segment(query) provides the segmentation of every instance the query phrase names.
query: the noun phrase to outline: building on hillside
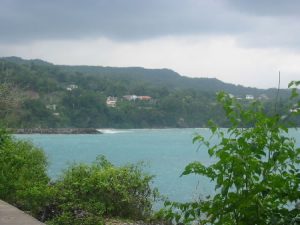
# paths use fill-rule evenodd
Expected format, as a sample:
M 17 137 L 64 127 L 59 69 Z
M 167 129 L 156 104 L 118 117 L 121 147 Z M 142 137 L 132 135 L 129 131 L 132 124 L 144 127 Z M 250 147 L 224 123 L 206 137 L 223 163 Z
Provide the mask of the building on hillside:
M 71 91 L 78 88 L 78 86 L 74 84 L 71 84 L 67 86 L 66 89 L 66 90 Z
M 254 96 L 252 95 L 246 95 L 245 99 L 248 100 L 254 100 Z
M 109 96 L 108 98 L 107 96 L 106 105 L 109 107 L 114 107 L 112 108 L 116 107 L 117 103 L 117 97 L 113 97 Z
M 133 95 L 124 95 L 123 98 L 129 101 L 135 101 L 138 97 L 139 96 Z
M 138 96 L 138 99 L 144 101 L 148 101 L 152 99 L 152 97 L 150 96 Z
M 46 108 L 53 111 L 56 111 L 57 107 L 57 105 L 55 104 L 48 104 L 50 105 L 46 105 Z
M 296 108 L 288 110 L 292 113 L 296 113 L 300 112 L 300 108 Z

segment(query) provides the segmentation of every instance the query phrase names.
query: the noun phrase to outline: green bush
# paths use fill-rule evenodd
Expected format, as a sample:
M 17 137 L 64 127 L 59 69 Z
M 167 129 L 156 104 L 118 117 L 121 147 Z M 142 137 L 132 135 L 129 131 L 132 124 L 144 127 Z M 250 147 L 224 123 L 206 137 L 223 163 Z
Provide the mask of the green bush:
M 104 217 L 117 217 L 131 219 L 145 219 L 150 217 L 153 202 L 157 196 L 157 191 L 151 189 L 150 184 L 153 177 L 141 171 L 141 165 L 129 165 L 121 167 L 115 167 L 103 157 L 98 157 L 96 161 L 91 165 L 81 164 L 75 164 L 69 167 L 57 181 L 51 182 L 47 175 L 47 161 L 44 152 L 27 141 L 16 140 L 4 130 L 0 128 L 0 199 L 8 202 L 23 210 L 27 211 L 40 220 L 45 221 L 49 224 L 70 225 L 82 224 L 87 225 L 103 224 Z
M 281 116 L 276 113 L 272 116 L 265 115 L 262 105 L 258 102 L 253 102 L 247 109 L 237 101 L 226 94 L 220 93 L 217 98 L 223 106 L 225 112 L 232 125 L 229 129 L 222 129 L 211 123 L 211 131 L 217 142 L 207 140 L 199 135 L 194 138 L 194 142 L 198 142 L 206 146 L 209 156 L 214 159 L 212 164 L 204 165 L 199 161 L 193 162 L 186 166 L 182 175 L 195 174 L 209 178 L 215 185 L 215 194 L 199 201 L 184 203 L 177 203 L 167 202 L 164 210 L 166 218 L 187 224 L 197 221 L 201 224 L 224 225 L 280 225 L 294 224 L 295 219 L 300 212 L 299 207 L 295 207 L 300 198 L 300 171 L 299 167 L 300 159 L 300 148 L 296 147 L 295 140 L 288 135 L 288 128 L 284 125 L 286 116 Z M 300 108 L 300 101 L 293 99 L 294 107 Z M 292 99 L 298 96 L 295 88 L 292 93 Z M 300 82 L 293 82 L 292 85 L 298 85 Z M 287 117 L 290 112 L 287 108 Z
M 5 130 L 1 129 L 0 132 L 0 199 L 4 200 L 26 211 L 30 211 L 33 215 L 37 216 L 42 212 L 44 204 L 49 196 L 47 186 L 49 179 L 46 172 L 47 170 L 47 162 L 45 154 L 41 149 L 37 148 L 30 143 L 29 142 L 16 140 L 9 135 Z
M 98 157 L 96 161 L 91 165 L 81 164 L 76 164 L 68 168 L 57 182 L 53 186 L 54 194 L 52 203 L 48 210 L 49 214 L 47 219 L 50 224 L 103 224 L 103 217 L 117 217 L 135 219 L 143 219 L 150 216 L 152 203 L 156 195 L 156 191 L 151 190 L 150 183 L 152 177 L 142 172 L 140 166 L 135 165 L 131 165 L 120 167 L 115 167 L 103 157 Z

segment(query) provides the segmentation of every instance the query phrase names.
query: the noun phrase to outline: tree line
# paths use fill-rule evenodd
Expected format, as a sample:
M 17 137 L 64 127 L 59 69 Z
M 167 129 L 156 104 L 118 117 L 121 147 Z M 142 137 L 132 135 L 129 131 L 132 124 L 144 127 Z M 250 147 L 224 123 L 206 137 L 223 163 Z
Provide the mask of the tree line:
M 13 128 L 42 128 L 75 127 L 84 128 L 88 127 L 101 128 L 109 127 L 116 128 L 154 128 L 177 127 L 207 127 L 207 123 L 212 117 L 220 126 L 227 127 L 229 123 L 225 116 L 224 110 L 217 104 L 215 97 L 217 88 L 223 88 L 230 91 L 240 98 L 241 103 L 246 105 L 252 103 L 244 99 L 246 93 L 251 93 L 257 98 L 261 95 L 265 96 L 263 100 L 267 111 L 271 113 L 274 108 L 275 91 L 267 90 L 252 89 L 226 84 L 222 86 L 220 82 L 213 79 L 195 80 L 191 78 L 185 78 L 167 70 L 125 69 L 82 67 L 76 67 L 58 66 L 37 60 L 5 59 L 0 59 L 0 113 L 5 126 Z M 154 101 L 125 101 L 123 95 L 150 95 Z M 290 106 L 286 105 L 286 93 L 285 89 L 279 99 L 278 110 L 290 110 Z M 110 95 L 118 98 L 117 106 L 113 108 L 106 106 L 106 99 Z M 67 90 L 68 85 L 76 85 L 75 89 Z M 203 88 L 203 81 L 207 87 Z

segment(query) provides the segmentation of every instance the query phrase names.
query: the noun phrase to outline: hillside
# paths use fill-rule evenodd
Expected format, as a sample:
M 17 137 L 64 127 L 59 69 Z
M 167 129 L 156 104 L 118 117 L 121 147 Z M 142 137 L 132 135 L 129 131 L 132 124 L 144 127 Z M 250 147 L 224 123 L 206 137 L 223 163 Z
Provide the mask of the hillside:
M 38 59 L 32 60 L 26 60 L 16 57 L 0 58 L 1 105 L 0 110 L 3 121 L 7 126 L 20 128 L 53 127 L 104 127 L 127 128 L 162 127 L 201 127 L 206 126 L 208 120 L 213 119 L 221 125 L 226 125 L 228 121 L 224 120 L 222 111 L 216 103 L 215 98 L 216 92 L 221 91 L 228 92 L 247 104 L 253 98 L 261 98 L 269 107 L 269 111 L 272 111 L 273 103 L 277 90 L 273 89 L 264 90 L 225 83 L 219 80 L 210 78 L 191 78 L 183 76 L 169 69 L 148 69 L 136 67 L 121 68 L 96 66 L 75 66 L 55 65 Z M 280 99 L 287 98 L 289 91 L 281 90 Z M 106 102 L 109 96 L 116 97 L 110 99 L 112 104 Z M 281 101 L 281 110 L 284 110 L 284 105 Z M 134 99 L 125 98 L 126 95 Z M 246 100 L 246 95 L 251 99 Z

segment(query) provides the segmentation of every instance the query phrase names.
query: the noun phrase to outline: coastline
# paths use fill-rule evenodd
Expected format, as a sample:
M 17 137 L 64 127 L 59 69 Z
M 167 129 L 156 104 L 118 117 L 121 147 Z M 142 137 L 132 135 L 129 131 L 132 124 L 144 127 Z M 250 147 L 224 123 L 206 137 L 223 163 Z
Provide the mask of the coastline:
M 10 133 L 15 134 L 107 134 L 122 133 L 128 131 L 150 130 L 154 131 L 155 130 L 179 130 L 186 129 L 205 130 L 209 130 L 209 128 L 207 127 L 188 127 L 184 128 L 172 127 L 165 127 L 161 128 L 9 128 L 5 129 Z M 289 128 L 289 130 L 296 130 L 300 129 L 300 127 L 295 127 L 297 128 Z M 227 129 L 229 128 L 223 127 L 220 129 Z
M 8 129 L 8 131 L 14 134 L 102 134 L 102 132 L 94 128 L 20 128 L 18 129 Z

